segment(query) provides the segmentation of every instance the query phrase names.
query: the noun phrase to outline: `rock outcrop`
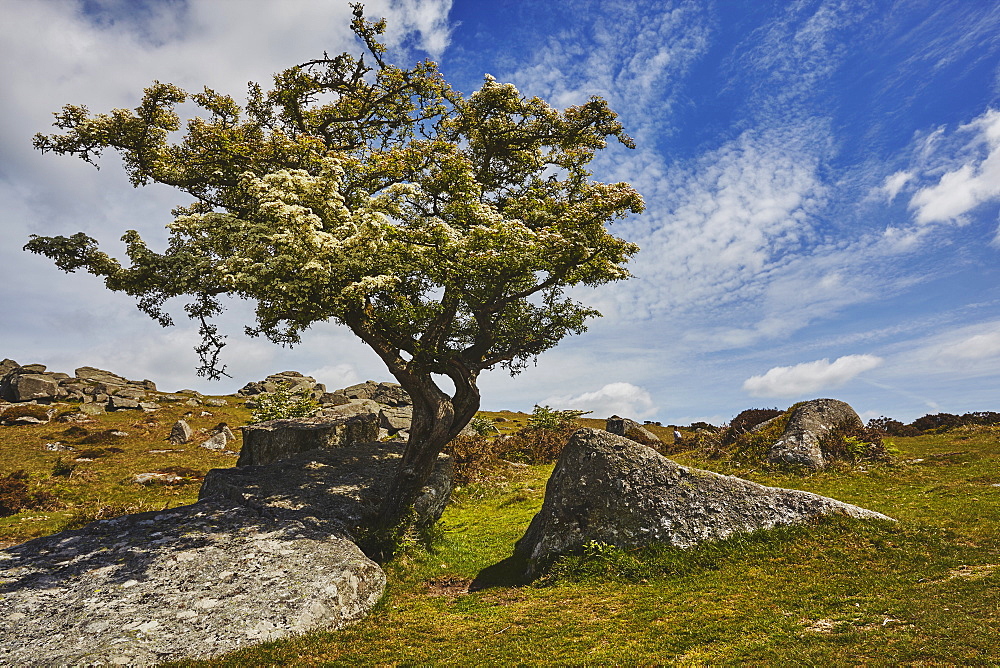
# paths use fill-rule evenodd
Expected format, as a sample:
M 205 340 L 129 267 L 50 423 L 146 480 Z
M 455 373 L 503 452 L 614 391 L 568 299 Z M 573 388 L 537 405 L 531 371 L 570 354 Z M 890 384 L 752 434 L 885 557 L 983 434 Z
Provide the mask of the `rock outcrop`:
M 339 628 L 366 615 L 384 592 L 384 571 L 330 524 L 303 516 L 299 519 L 277 518 L 232 502 L 214 501 L 91 523 L 82 529 L 41 538 L 0 551 L 0 597 L 4 602 L 0 621 L 0 665 L 153 665 L 164 661 L 212 657 L 247 645 L 321 628 Z
M 768 460 L 774 463 L 790 465 L 799 465 L 814 469 L 824 468 L 827 464 L 821 449 L 821 442 L 824 435 L 837 428 L 862 428 L 863 424 L 860 418 L 850 405 L 842 401 L 831 399 L 817 399 L 800 404 L 793 412 L 782 435 L 769 450 Z
M 401 463 L 404 446 L 398 443 L 364 443 L 352 446 L 303 452 L 265 466 L 239 466 L 235 468 L 213 469 L 206 474 L 199 496 L 203 500 L 224 499 L 266 510 L 269 515 L 301 520 L 310 517 L 333 523 L 339 531 L 356 537 L 358 528 L 373 526 L 384 491 Z M 440 518 L 450 494 L 452 483 L 452 461 L 443 453 L 438 459 L 434 473 L 415 504 L 416 526 L 431 525 Z
M 126 409 L 139 409 L 152 410 L 159 406 L 145 400 L 157 391 L 155 384 L 148 380 L 136 381 L 127 379 L 111 372 L 87 366 L 76 369 L 74 378 L 64 373 L 47 371 L 45 365 L 38 364 L 20 365 L 9 358 L 0 363 L 0 398 L 13 402 L 28 402 L 77 401 L 85 403 L 99 403 L 113 410 Z
M 293 392 L 299 392 L 305 390 L 311 398 L 318 399 L 326 393 L 325 385 L 319 383 L 313 378 L 294 371 L 284 371 L 268 376 L 264 381 L 251 382 L 247 384 L 236 393 L 240 396 L 250 397 L 261 394 L 273 392 L 280 387 L 284 387 Z
M 607 419 L 606 426 L 606 430 L 610 433 L 626 437 L 641 444 L 649 446 L 658 449 L 662 447 L 663 443 L 657 436 L 634 420 L 620 417 L 616 415 Z
M 297 418 L 267 421 L 242 427 L 243 443 L 237 467 L 266 465 L 302 452 L 319 449 L 343 447 L 361 442 L 370 442 L 378 439 L 378 416 L 374 413 L 360 413 L 355 415 L 327 418 Z
M 658 543 L 687 547 L 733 534 L 782 525 L 804 523 L 817 516 L 839 514 L 858 518 L 890 520 L 880 513 L 807 492 L 769 487 L 738 478 L 681 466 L 654 451 L 627 438 L 599 430 L 581 429 L 570 438 L 548 483 L 543 506 L 515 547 L 516 553 L 528 559 L 530 575 L 536 575 L 558 555 L 576 551 L 589 541 L 599 541 L 625 548 Z

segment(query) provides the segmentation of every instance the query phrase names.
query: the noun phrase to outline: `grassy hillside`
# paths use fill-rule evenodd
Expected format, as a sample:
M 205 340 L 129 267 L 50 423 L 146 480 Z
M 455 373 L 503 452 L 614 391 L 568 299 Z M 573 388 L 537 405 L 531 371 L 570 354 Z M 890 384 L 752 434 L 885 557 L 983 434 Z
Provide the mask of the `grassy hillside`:
M 1000 431 L 978 427 L 932 436 L 892 439 L 901 453 L 897 463 L 798 476 L 731 468 L 682 452 L 671 456 L 681 463 L 733 473 L 764 483 L 812 491 L 889 514 L 899 523 L 866 523 L 834 519 L 811 526 L 768 531 L 687 550 L 655 548 L 625 552 L 606 548 L 562 561 L 552 576 L 529 585 L 517 582 L 511 549 L 540 505 L 551 466 L 511 467 L 506 482 L 459 490 L 441 522 L 438 540 L 429 552 L 415 546 L 389 566 L 390 590 L 371 616 L 352 627 L 254 647 L 202 665 L 593 664 L 716 664 L 903 665 L 1000 664 L 1000 470 Z M 171 505 L 194 500 L 197 482 L 169 489 L 144 487 L 128 482 L 131 473 L 172 465 L 200 470 L 232 464 L 233 458 L 186 446 L 182 453 L 148 453 L 161 448 L 173 416 L 156 414 L 160 424 L 144 435 L 135 413 L 107 416 L 132 433 L 118 452 L 78 466 L 80 480 L 46 478 L 57 454 L 40 450 L 57 426 L 1 427 L 2 473 L 30 466 L 32 485 L 54 490 L 75 506 L 53 511 L 30 511 L 0 520 L 0 538 L 16 539 L 50 530 L 69 514 L 105 503 Z M 238 426 L 242 408 L 226 406 L 193 426 L 208 428 L 224 420 Z M 525 414 L 492 413 L 506 431 L 526 421 Z

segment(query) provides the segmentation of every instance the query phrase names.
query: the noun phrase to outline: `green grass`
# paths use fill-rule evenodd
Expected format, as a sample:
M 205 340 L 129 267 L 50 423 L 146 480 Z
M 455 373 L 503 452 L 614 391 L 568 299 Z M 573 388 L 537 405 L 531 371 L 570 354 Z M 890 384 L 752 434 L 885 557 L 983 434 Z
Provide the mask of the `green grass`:
M 899 519 L 897 523 L 834 519 L 807 526 L 760 532 L 686 550 L 656 547 L 639 550 L 598 549 L 590 556 L 571 556 L 558 564 L 553 575 L 528 585 L 518 581 L 519 565 L 511 559 L 513 546 L 539 507 L 551 466 L 520 468 L 498 489 L 462 490 L 442 518 L 438 540 L 430 551 L 414 546 L 388 566 L 389 591 L 370 616 L 345 630 L 316 633 L 248 648 L 209 662 L 189 662 L 182 665 L 632 665 L 636 664 L 723 665 L 1000 665 L 1000 461 L 999 431 L 982 430 L 894 440 L 901 453 L 898 463 L 799 476 L 699 460 L 690 451 L 672 456 L 681 463 L 740 475 L 765 484 L 808 490 L 877 510 Z

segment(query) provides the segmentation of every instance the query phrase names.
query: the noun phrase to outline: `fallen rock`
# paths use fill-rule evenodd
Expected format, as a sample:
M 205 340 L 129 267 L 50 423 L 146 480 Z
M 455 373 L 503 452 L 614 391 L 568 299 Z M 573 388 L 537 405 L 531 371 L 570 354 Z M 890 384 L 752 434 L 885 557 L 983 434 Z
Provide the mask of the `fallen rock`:
M 242 427 L 243 443 L 237 467 L 266 465 L 301 452 L 318 449 L 344 447 L 355 443 L 376 441 L 378 433 L 378 417 L 372 413 L 363 413 L 347 417 L 327 418 L 297 418 L 267 421 Z
M 599 430 L 580 429 L 571 436 L 548 483 L 543 506 L 515 547 L 515 552 L 529 561 L 529 575 L 537 575 L 558 555 L 579 551 L 588 541 L 598 541 L 622 547 L 636 547 L 659 542 L 684 548 L 731 535 L 782 525 L 804 523 L 818 516 L 837 514 L 866 519 L 892 520 L 879 513 L 808 492 L 769 487 L 731 476 L 681 466 L 654 451 L 627 438 Z
M 95 522 L 83 528 L 34 540 L 0 551 L 0 596 L 4 602 L 0 620 L 0 665 L 152 665 L 168 661 L 210 658 L 244 646 L 317 629 L 337 629 L 366 615 L 384 592 L 385 573 L 346 538 L 332 533 L 321 523 L 272 518 L 245 507 L 223 502 L 202 502 L 192 505 Z
M 211 450 L 225 450 L 228 442 L 228 439 L 224 433 L 221 432 L 217 432 L 212 434 L 209 438 L 200 444 L 201 447 Z
M 137 484 L 145 485 L 154 484 L 164 484 L 169 485 L 183 483 L 183 478 L 177 474 L 172 472 L 150 472 L 146 473 L 134 474 L 132 481 Z
M 623 436 L 637 442 L 657 449 L 662 447 L 663 443 L 657 436 L 635 421 L 627 418 L 623 418 L 616 415 L 607 419 L 606 426 L 606 430 L 610 433 Z
M 177 445 L 187 443 L 191 438 L 193 431 L 189 424 L 185 420 L 181 419 L 174 423 L 167 440 L 172 444 Z
M 201 500 L 226 499 L 269 511 L 274 516 L 298 519 L 313 517 L 334 523 L 340 531 L 356 537 L 358 528 L 373 526 L 385 490 L 399 467 L 405 446 L 399 443 L 363 443 L 351 446 L 302 452 L 265 466 L 239 466 L 235 468 L 213 469 L 206 474 L 199 496 Z M 414 506 L 417 526 L 431 525 L 440 518 L 449 497 L 452 485 L 452 460 L 442 453 L 438 458 L 434 472 Z
M 120 410 L 127 410 L 140 409 L 140 402 L 135 399 L 113 395 L 109 397 L 106 408 L 113 411 Z
M 817 399 L 800 404 L 793 412 L 782 435 L 769 451 L 768 460 L 774 463 L 800 465 L 813 469 L 820 469 L 825 467 L 827 463 L 821 450 L 821 440 L 825 434 L 836 428 L 862 428 L 863 424 L 860 418 L 851 406 L 844 402 L 832 399 Z

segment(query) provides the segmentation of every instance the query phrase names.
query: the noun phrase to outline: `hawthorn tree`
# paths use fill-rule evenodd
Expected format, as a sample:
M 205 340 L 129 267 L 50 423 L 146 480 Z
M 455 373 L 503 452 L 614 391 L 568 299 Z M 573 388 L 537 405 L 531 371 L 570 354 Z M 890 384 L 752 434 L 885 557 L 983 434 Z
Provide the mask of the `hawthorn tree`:
M 354 5 L 352 28 L 364 47 L 359 55 L 324 56 L 278 73 L 269 92 L 251 82 L 245 106 L 208 88 L 191 96 L 173 84 L 153 82 L 136 109 L 93 115 L 83 106 L 68 105 L 54 115 L 61 133 L 34 136 L 37 150 L 74 155 L 94 164 L 105 148 L 117 150 L 134 187 L 154 182 L 170 185 L 194 198 L 172 212 L 169 246 L 161 253 L 150 249 L 133 229 L 124 233 L 128 266 L 100 251 L 95 240 L 81 233 L 66 237 L 32 237 L 25 249 L 48 256 L 64 271 L 83 269 L 104 278 L 107 288 L 136 297 L 139 308 L 167 327 L 173 321 L 161 307 L 167 298 L 188 295 L 187 314 L 201 324 L 200 374 L 216 379 L 225 371 L 218 358 L 224 341 L 211 319 L 222 311 L 221 295 L 255 301 L 256 322 L 246 331 L 285 345 L 295 344 L 310 324 L 330 320 L 345 325 L 376 352 L 413 401 L 413 421 L 402 464 L 382 503 L 382 529 L 398 526 L 431 473 L 438 453 L 473 417 L 481 403 L 476 381 L 481 371 L 499 366 L 514 372 L 567 335 L 584 331 L 586 319 L 601 314 L 565 296 L 567 286 L 601 284 L 629 277 L 624 265 L 638 247 L 609 234 L 604 224 L 643 209 L 641 196 L 627 184 L 594 182 L 586 166 L 611 137 L 634 147 L 605 101 L 599 97 L 560 111 L 486 75 L 482 88 L 466 97 L 449 87 L 431 60 L 405 70 L 385 62 L 384 23 L 365 20 L 361 5 Z M 189 100 L 204 111 L 183 127 L 176 107 Z M 449 378 L 455 390 L 445 392 L 434 376 Z

